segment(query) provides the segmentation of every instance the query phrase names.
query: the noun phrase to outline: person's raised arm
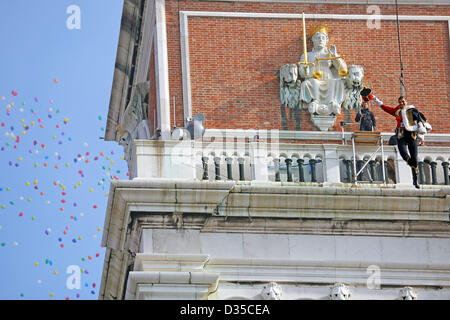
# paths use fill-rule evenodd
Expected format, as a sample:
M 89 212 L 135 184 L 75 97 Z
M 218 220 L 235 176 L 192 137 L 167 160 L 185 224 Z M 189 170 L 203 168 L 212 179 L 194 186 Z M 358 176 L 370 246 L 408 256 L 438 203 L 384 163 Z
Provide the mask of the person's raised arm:
M 386 105 L 374 95 L 373 96 L 372 100 L 377 103 L 379 107 L 381 107 L 382 110 L 394 116 L 395 116 L 395 114 L 396 108 L 391 107 Z

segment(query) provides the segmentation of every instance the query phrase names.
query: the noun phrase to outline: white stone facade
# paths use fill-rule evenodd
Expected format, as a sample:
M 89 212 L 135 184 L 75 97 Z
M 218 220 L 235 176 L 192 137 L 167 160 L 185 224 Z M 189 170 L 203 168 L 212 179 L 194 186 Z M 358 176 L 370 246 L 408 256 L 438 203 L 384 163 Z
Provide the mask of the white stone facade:
M 450 299 L 450 265 L 449 188 L 439 187 L 428 190 L 382 190 L 339 188 L 309 188 L 288 186 L 282 183 L 261 184 L 226 182 L 206 182 L 159 179 L 114 182 L 111 187 L 103 244 L 107 247 L 100 299 L 247 299 L 262 300 L 261 292 L 272 282 L 276 283 L 281 293 L 279 299 L 328 299 L 336 284 L 344 284 L 350 299 L 401 299 L 405 287 L 411 287 L 418 299 Z

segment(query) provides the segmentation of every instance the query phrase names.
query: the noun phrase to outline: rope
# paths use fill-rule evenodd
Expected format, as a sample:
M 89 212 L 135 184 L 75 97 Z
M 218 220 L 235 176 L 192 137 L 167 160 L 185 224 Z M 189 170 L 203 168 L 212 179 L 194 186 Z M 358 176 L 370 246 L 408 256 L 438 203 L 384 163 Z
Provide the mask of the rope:
M 397 0 L 395 0 L 396 10 L 396 18 L 397 28 L 398 42 L 398 46 L 400 61 L 400 66 L 401 72 L 400 76 L 401 94 L 403 96 L 405 96 L 405 89 L 403 72 L 404 68 L 403 69 L 402 55 L 401 50 L 400 31 L 399 24 L 398 9 L 398 5 Z

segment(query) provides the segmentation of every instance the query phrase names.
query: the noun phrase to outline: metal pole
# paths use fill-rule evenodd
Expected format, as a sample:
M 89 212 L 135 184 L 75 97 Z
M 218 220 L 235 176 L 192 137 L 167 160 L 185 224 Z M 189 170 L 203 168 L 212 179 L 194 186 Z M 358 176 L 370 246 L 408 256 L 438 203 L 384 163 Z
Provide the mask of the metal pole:
M 356 166 L 356 159 L 355 146 L 354 137 L 352 134 L 352 141 L 353 157 L 353 161 L 354 175 L 353 179 L 356 186 L 357 184 L 357 176 L 356 171 L 357 173 Z
M 381 136 L 380 135 L 381 150 L 381 154 L 382 158 L 381 161 L 382 165 L 383 181 L 384 185 L 386 186 L 385 168 L 384 165 L 384 155 L 383 140 Z
M 358 176 L 369 163 L 369 162 L 378 151 L 379 149 L 380 151 L 380 147 L 377 148 L 377 149 L 364 164 L 361 168 L 356 175 Z

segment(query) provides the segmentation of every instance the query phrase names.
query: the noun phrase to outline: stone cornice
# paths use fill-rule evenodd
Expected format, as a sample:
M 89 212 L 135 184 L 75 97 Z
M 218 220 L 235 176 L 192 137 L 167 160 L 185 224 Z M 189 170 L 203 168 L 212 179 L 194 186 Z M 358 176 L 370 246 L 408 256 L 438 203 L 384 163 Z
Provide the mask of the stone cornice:
M 144 220 L 155 215 L 180 213 L 187 218 L 182 221 L 184 227 L 190 226 L 197 228 L 207 227 L 206 219 L 210 217 L 227 218 L 264 219 L 278 221 L 285 219 L 307 219 L 362 220 L 367 223 L 385 221 L 449 221 L 450 187 L 441 187 L 419 190 L 412 189 L 366 188 L 355 188 L 332 186 L 323 187 L 318 184 L 306 184 L 275 182 L 208 182 L 159 179 L 140 180 L 136 179 L 131 181 L 119 181 L 111 183 L 110 194 L 105 221 L 105 230 L 101 245 L 118 250 L 131 247 L 126 245 L 127 237 L 132 222 L 131 211 L 135 214 L 143 213 L 147 215 Z M 173 217 L 151 222 L 163 225 L 171 224 L 175 225 Z M 399 235 L 404 236 L 404 229 L 399 229 Z M 134 240 L 133 248 L 139 240 Z M 221 225 L 217 221 L 216 226 Z

